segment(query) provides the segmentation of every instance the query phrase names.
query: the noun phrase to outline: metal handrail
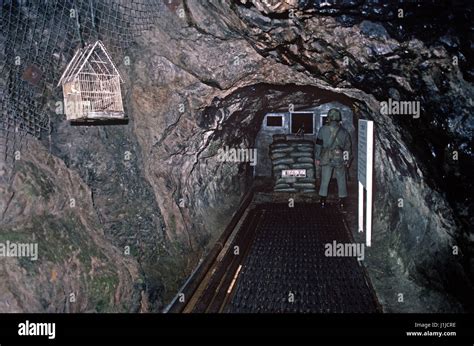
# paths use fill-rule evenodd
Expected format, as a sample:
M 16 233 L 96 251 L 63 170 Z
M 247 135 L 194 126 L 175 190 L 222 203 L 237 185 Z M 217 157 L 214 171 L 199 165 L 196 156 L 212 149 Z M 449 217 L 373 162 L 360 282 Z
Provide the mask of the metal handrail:
M 188 302 L 188 298 L 193 295 L 209 270 L 215 262 L 219 254 L 222 250 L 230 237 L 245 211 L 248 207 L 253 199 L 256 187 L 252 186 L 243 199 L 236 212 L 220 237 L 210 252 L 205 256 L 204 260 L 202 259 L 185 282 L 171 302 L 163 309 L 162 313 L 179 313 L 183 311 Z M 179 297 L 182 293 L 186 298 L 186 302 L 179 302 Z

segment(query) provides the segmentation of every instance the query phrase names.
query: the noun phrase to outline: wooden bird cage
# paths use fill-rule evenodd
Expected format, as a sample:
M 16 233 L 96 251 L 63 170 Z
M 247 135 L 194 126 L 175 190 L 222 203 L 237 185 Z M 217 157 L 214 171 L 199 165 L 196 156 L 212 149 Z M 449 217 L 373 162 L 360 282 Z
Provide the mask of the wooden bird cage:
M 118 70 L 112 61 L 101 40 L 94 43 L 78 50 L 64 72 L 58 84 L 63 86 L 64 106 L 65 113 L 67 119 L 73 122 L 87 122 L 117 120 L 121 120 L 125 119 L 120 85 L 123 81 Z

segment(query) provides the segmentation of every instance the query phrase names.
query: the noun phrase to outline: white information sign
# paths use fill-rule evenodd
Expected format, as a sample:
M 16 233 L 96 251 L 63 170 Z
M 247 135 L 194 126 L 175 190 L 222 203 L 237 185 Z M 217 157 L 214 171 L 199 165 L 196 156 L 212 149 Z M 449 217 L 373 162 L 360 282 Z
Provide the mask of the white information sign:
M 359 199 L 358 208 L 359 206 L 358 220 L 359 232 L 364 232 L 364 190 L 366 190 L 366 246 L 371 247 L 372 217 L 372 202 L 373 180 L 373 146 L 374 142 L 373 131 L 374 130 L 373 121 L 365 120 L 359 120 L 358 125 L 358 170 L 359 192 Z
M 306 169 L 293 169 L 291 170 L 282 170 L 282 176 L 283 178 L 290 177 L 306 177 Z

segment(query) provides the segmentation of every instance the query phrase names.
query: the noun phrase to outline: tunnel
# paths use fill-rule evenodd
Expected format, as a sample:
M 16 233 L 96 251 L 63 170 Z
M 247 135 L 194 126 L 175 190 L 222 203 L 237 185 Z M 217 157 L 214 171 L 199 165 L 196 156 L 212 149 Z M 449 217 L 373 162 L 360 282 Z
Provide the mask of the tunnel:
M 471 5 L 464 3 L 345 1 L 326 4 L 322 1 L 166 1 L 138 0 L 130 3 L 118 0 L 25 2 L 13 0 L 1 2 L 0 65 L 1 104 L 0 153 L 0 243 L 37 243 L 39 259 L 0 258 L 0 312 L 211 312 L 234 313 L 272 312 L 323 313 L 453 313 L 473 311 L 472 156 L 473 75 Z M 335 174 L 331 175 L 326 207 L 320 205 L 321 168 L 315 164 L 314 152 L 320 130 L 327 124 L 330 109 L 338 109 L 351 143 L 351 159 L 347 169 L 347 202 L 340 208 Z M 372 246 L 366 247 L 366 234 L 358 230 L 358 167 L 359 121 L 369 121 L 374 125 Z M 81 69 L 70 71 L 80 60 L 86 67 L 93 42 L 101 42 L 104 52 L 92 61 L 100 66 L 110 64 L 113 78 L 73 84 Z M 99 109 L 100 119 L 83 116 L 80 126 L 70 121 L 66 102 L 83 92 L 86 107 L 108 107 L 113 93 L 114 111 Z M 324 254 L 333 244 L 364 246 L 363 256 L 331 257 Z M 272 150 L 278 146 L 309 153 L 276 157 Z M 419 107 L 406 113 L 392 105 Z M 110 113 L 120 114 L 120 121 L 110 118 Z M 295 174 L 284 181 L 282 174 Z

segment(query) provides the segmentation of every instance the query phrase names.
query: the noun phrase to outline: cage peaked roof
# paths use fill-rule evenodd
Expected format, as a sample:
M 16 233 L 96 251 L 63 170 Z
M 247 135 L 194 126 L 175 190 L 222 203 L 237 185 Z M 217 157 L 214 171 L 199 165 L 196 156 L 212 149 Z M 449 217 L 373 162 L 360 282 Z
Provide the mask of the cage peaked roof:
M 58 83 L 59 86 L 72 80 L 80 73 L 84 71 L 101 75 L 118 75 L 122 83 L 123 81 L 120 73 L 113 62 L 103 43 L 99 40 L 92 44 L 90 44 L 83 48 L 77 51 L 63 73 Z

